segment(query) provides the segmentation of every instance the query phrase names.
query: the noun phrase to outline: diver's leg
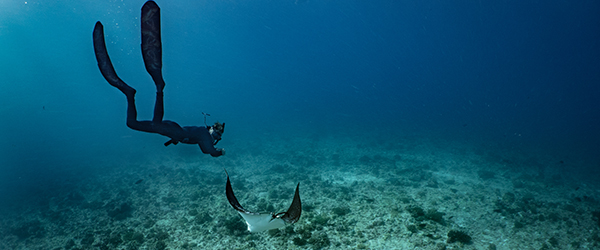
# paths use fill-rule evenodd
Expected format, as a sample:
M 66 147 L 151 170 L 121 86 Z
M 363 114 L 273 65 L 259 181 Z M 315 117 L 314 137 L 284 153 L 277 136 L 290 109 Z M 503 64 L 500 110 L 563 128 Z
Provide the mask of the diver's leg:
M 122 92 L 128 97 L 135 95 L 136 90 L 131 87 L 121 80 L 117 75 L 112 64 L 110 59 L 106 48 L 103 29 L 103 25 L 99 22 L 97 22 L 94 29 L 93 34 L 93 42 L 95 54 L 98 64 L 98 66 L 103 76 L 107 81 L 111 85 L 117 88 Z
M 155 123 L 161 123 L 163 118 L 164 112 L 164 107 L 163 100 L 164 100 L 163 96 L 163 92 L 157 92 L 156 94 L 156 98 L 154 110 L 154 115 L 152 121 Z
M 141 21 L 141 31 L 142 41 L 141 45 L 143 58 L 146 69 L 154 81 L 158 92 L 162 92 L 165 85 L 162 75 L 161 68 L 162 70 L 162 52 L 161 41 L 160 18 L 160 9 L 154 1 L 148 1 L 142 6 Z
M 126 123 L 129 128 L 136 130 L 145 132 L 156 133 L 153 128 L 152 123 L 153 122 L 147 121 L 137 121 L 137 111 L 136 109 L 134 95 L 129 95 L 131 96 L 127 96 L 127 104 L 128 102 L 127 111 L 127 121 Z
M 128 104 L 127 109 L 127 126 L 135 130 L 147 132 L 153 132 L 151 121 L 137 121 L 137 113 L 135 103 L 135 96 L 136 90 L 124 83 L 117 75 L 108 55 L 105 43 L 103 28 L 101 23 L 97 21 L 93 33 L 93 40 L 95 53 L 99 69 L 106 80 L 113 86 L 117 88 L 126 95 Z
M 164 115 L 164 98 L 163 91 L 165 84 L 162 75 L 162 50 L 161 41 L 160 18 L 160 9 L 156 3 L 152 1 L 147 1 L 142 8 L 141 28 L 142 36 L 142 53 L 146 69 L 152 77 L 157 89 L 156 97 L 153 120 L 154 123 L 161 123 Z

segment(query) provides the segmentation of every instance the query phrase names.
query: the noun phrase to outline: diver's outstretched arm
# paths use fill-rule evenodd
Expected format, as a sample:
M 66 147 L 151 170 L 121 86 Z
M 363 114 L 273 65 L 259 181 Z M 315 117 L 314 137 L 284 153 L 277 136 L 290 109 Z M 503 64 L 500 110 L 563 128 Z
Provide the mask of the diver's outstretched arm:
M 103 25 L 98 21 L 95 25 L 93 33 L 93 42 L 95 54 L 98 64 L 98 66 L 104 78 L 113 86 L 117 88 L 122 92 L 129 97 L 130 95 L 135 94 L 135 90 L 129 86 L 118 77 L 115 71 L 109 56 L 106 48 L 103 29 Z
M 154 1 L 147 1 L 142 8 L 141 18 L 142 54 L 146 69 L 151 76 L 157 87 L 157 92 L 162 92 L 165 85 L 162 75 L 161 68 L 162 70 L 162 50 L 161 41 L 160 18 L 160 9 Z

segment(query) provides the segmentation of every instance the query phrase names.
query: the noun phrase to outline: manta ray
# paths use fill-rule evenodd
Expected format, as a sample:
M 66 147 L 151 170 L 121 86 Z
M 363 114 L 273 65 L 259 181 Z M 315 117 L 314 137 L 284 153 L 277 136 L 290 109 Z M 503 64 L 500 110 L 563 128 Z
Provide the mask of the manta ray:
M 273 229 L 281 228 L 287 225 L 292 224 L 298 221 L 301 215 L 302 210 L 301 205 L 301 201 L 299 193 L 299 182 L 297 185 L 292 203 L 286 212 L 274 213 L 258 213 L 249 211 L 243 208 L 239 203 L 233 192 L 233 191 L 228 173 L 225 171 L 227 176 L 226 193 L 227 198 L 231 206 L 242 216 L 246 223 L 250 232 L 260 232 Z

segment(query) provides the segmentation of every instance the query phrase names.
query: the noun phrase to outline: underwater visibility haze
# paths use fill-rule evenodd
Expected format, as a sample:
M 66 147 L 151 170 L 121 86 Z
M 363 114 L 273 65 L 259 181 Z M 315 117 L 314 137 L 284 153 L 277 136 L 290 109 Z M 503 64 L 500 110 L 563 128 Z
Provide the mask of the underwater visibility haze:
M 101 76 L 94 53 L 91 35 L 97 20 L 103 23 L 107 49 L 119 78 L 137 90 L 136 99 L 139 120 L 152 120 L 156 87 L 145 68 L 141 52 L 140 10 L 145 1 L 7 1 L 0 2 L 0 115 L 0 249 L 459 249 L 599 249 L 600 245 L 600 5 L 599 1 L 361 1 L 357 0 L 157 1 L 161 11 L 162 57 L 164 81 L 164 118 L 186 126 L 202 126 L 219 121 L 227 124 L 218 146 L 227 150 L 227 154 L 216 158 L 203 154 L 197 144 L 162 145 L 170 138 L 132 130 L 126 126 L 126 98 Z M 238 201 L 251 211 L 279 213 L 290 207 L 298 182 L 303 214 L 294 224 L 260 233 L 248 232 L 243 218 L 230 206 L 225 193 L 227 168 Z

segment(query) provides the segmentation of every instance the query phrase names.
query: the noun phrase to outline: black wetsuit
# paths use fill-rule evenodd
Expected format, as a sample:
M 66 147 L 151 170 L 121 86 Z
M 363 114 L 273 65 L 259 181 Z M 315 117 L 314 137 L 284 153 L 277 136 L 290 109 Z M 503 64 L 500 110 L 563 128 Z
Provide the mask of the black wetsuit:
M 163 91 L 165 84 L 162 75 L 162 52 L 160 26 L 160 10 L 154 1 L 147 1 L 142 8 L 141 28 L 142 38 L 142 53 L 146 69 L 155 83 L 157 90 L 153 119 L 150 121 L 138 121 L 135 103 L 135 96 L 136 90 L 129 86 L 118 77 L 110 60 L 106 47 L 104 38 L 103 25 L 99 22 L 96 23 L 93 33 L 93 39 L 95 54 L 98 62 L 98 66 L 105 79 L 113 86 L 117 88 L 126 95 L 128 104 L 127 111 L 127 126 L 132 129 L 152 133 L 157 133 L 171 138 L 171 140 L 165 143 L 165 146 L 178 143 L 195 144 L 199 145 L 203 153 L 216 157 L 223 154 L 223 150 L 215 148 L 215 144 L 221 139 L 219 133 L 209 133 L 209 128 L 202 126 L 188 126 L 182 127 L 173 121 L 163 120 L 164 109 L 163 106 Z

